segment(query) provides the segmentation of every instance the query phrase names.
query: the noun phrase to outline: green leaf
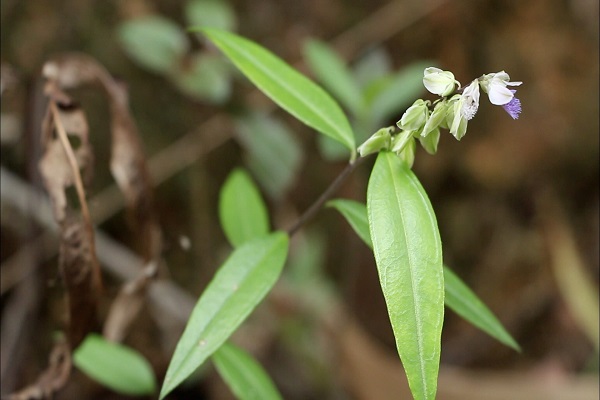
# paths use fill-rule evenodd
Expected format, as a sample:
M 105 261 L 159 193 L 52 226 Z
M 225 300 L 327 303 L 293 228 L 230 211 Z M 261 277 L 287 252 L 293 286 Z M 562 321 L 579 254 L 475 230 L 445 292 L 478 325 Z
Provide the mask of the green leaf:
M 489 335 L 504 344 L 520 352 L 520 347 L 485 304 L 477 297 L 465 283 L 446 266 L 444 266 L 444 278 L 445 296 L 444 300 L 447 307 L 451 309 L 463 318 Z M 350 224 L 359 237 L 372 249 L 372 244 L 369 230 L 366 206 L 359 202 L 343 199 L 336 199 L 327 203 L 339 211 Z
M 212 359 L 220 375 L 226 382 L 235 395 L 237 399 L 244 400 L 278 400 L 282 398 L 275 385 L 259 363 L 249 354 L 240 348 L 229 343 L 225 343 L 213 354 Z
M 367 205 L 369 224 L 380 281 L 396 341 L 397 349 L 403 364 L 413 396 L 417 400 L 435 398 L 439 368 L 441 345 L 441 334 L 444 312 L 444 289 L 441 242 L 433 209 L 424 190 L 411 170 L 394 153 L 382 152 L 378 157 L 370 176 L 367 193 Z
M 317 143 L 319 152 L 323 159 L 332 162 L 336 162 L 346 160 L 348 159 L 350 153 L 347 147 L 344 146 L 340 143 L 328 137 L 324 136 L 319 136 L 317 139 Z
M 344 105 L 355 115 L 361 115 L 365 110 L 365 105 L 361 91 L 351 74 L 344 61 L 326 44 L 317 40 L 309 40 L 305 42 L 304 51 L 304 55 L 308 62 L 311 69 L 322 84 Z
M 444 278 L 445 296 L 444 300 L 447 307 L 451 309 L 466 320 L 502 343 L 520 352 L 520 347 L 485 304 L 477 297 L 465 283 L 446 266 L 444 266 Z M 372 249 L 372 244 L 369 230 L 366 206 L 359 202 L 343 199 L 336 199 L 327 203 L 339 211 L 350 224 L 359 237 Z
M 270 230 L 267 210 L 265 205 L 257 188 L 248 174 L 243 169 L 235 169 L 229 176 L 221 189 L 219 203 L 219 214 L 221 225 L 228 239 L 232 246 L 237 247 L 250 240 L 266 235 Z
M 362 88 L 366 87 L 375 80 L 387 75 L 391 72 L 392 61 L 388 53 L 381 47 L 376 47 L 371 49 L 364 55 L 355 62 L 353 70 L 354 79 L 357 81 Z
M 370 235 L 366 206 L 363 204 L 356 201 L 344 199 L 335 199 L 328 202 L 327 205 L 336 209 L 342 214 L 360 238 L 372 249 L 373 247 Z
M 303 235 L 299 235 L 295 240 L 294 251 L 290 253 L 286 273 L 286 283 L 301 290 L 308 288 L 312 290 L 318 289 L 316 286 L 327 284 L 328 278 L 325 276 L 323 268 L 327 246 L 327 242 L 322 231 L 317 229 L 303 231 Z
M 125 50 L 131 58 L 142 66 L 159 73 L 168 73 L 176 66 L 180 59 L 187 52 L 188 46 L 188 42 L 186 37 L 182 30 L 174 23 L 167 19 L 157 16 L 148 16 L 131 20 L 121 24 L 118 30 L 119 39 Z
M 247 164 L 262 187 L 274 198 L 279 199 L 290 187 L 298 172 L 302 159 L 302 154 L 300 144 L 285 125 L 280 121 L 272 117 L 257 113 L 252 113 L 236 120 L 236 135 L 240 143 L 246 150 Z
M 225 102 L 229 97 L 231 89 L 230 66 L 224 58 L 219 55 L 200 54 L 192 57 L 188 67 L 171 76 L 176 85 L 185 93 L 195 98 L 217 104 Z
M 153 371 L 147 360 L 136 351 L 123 345 L 107 341 L 102 336 L 90 333 L 73 353 L 73 359 L 75 366 L 87 375 L 103 385 L 119 393 L 134 396 L 141 396 L 153 394 L 156 389 L 156 383 Z
M 160 396 L 161 400 L 184 380 L 221 346 L 246 318 L 271 289 L 279 277 L 287 255 L 289 238 L 284 232 L 277 232 L 264 237 L 248 242 L 235 249 L 218 271 L 201 296 L 192 313 L 185 329 L 178 343 L 168 368 Z
M 378 126 L 387 119 L 393 117 L 400 120 L 400 112 L 415 101 L 418 96 L 425 90 L 422 82 L 424 69 L 432 64 L 429 62 L 420 61 L 410 64 L 391 76 L 387 76 L 377 80 L 370 84 L 365 90 L 365 97 L 368 103 L 372 121 Z
M 232 33 L 209 28 L 202 28 L 201 30 L 255 85 L 281 107 L 307 125 L 328 136 L 340 142 L 354 152 L 355 148 L 354 136 L 348 120 L 336 102 L 324 90 L 269 51 L 256 43 Z
M 226 30 L 231 30 L 235 29 L 236 23 L 236 16 L 230 5 L 225 0 L 192 0 L 187 2 L 185 9 L 185 14 L 189 25 L 216 28 Z
M 507 346 L 519 352 L 521 351 L 520 347 L 489 309 L 454 272 L 445 266 L 444 270 L 445 292 L 445 299 L 446 305 L 462 317 L 491 336 Z

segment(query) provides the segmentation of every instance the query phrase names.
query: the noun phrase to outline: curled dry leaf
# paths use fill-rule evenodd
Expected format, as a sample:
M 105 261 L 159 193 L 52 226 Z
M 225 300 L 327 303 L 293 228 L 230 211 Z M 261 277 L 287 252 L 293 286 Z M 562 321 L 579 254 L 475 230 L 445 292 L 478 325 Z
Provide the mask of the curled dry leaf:
M 42 75 L 49 81 L 51 81 L 64 90 L 76 88 L 86 84 L 100 83 L 105 87 L 111 84 L 112 79 L 107 71 L 91 57 L 84 54 L 74 53 L 59 56 L 45 63 L 42 70 Z
M 123 339 L 129 326 L 143 305 L 147 286 L 156 275 L 162 251 L 162 235 L 154 212 L 152 186 L 140 137 L 134 120 L 129 110 L 127 89 L 124 85 L 114 80 L 102 65 L 92 58 L 81 54 L 68 54 L 45 63 L 42 74 L 62 88 L 73 88 L 86 84 L 99 84 L 104 90 L 109 101 L 111 117 L 111 153 L 110 170 L 126 200 L 129 223 L 141 247 L 140 251 L 147 266 L 139 277 L 125 285 L 113 303 L 106 321 L 104 332 L 107 339 L 118 341 Z
M 42 123 L 42 145 L 44 152 L 39 164 L 40 171 L 44 180 L 44 184 L 50 195 L 53 205 L 54 216 L 58 223 L 62 222 L 66 215 L 67 206 L 66 189 L 76 184 L 75 183 L 77 172 L 73 170 L 68 159 L 67 151 L 56 133 L 56 118 L 60 118 L 60 124 L 71 140 L 76 145 L 73 151 L 77 164 L 82 171 L 84 181 L 90 181 L 92 174 L 93 153 L 89 140 L 89 130 L 85 113 L 66 95 L 51 82 L 46 87 L 46 93 L 52 103 L 56 104 L 57 113 L 53 114 L 50 106 Z
M 61 226 L 60 237 L 59 263 L 68 295 L 67 299 L 69 311 L 69 340 L 73 348 L 77 347 L 89 332 L 97 328 L 96 308 L 99 292 L 94 275 L 94 268 L 98 264 L 93 247 L 93 238 L 89 238 L 89 232 L 84 221 L 78 216 L 69 216 Z
M 89 141 L 89 131 L 85 114 L 68 96 L 57 87 L 53 81 L 49 81 L 44 91 L 49 98 L 48 111 L 43 122 L 42 131 L 42 141 L 44 152 L 39 164 L 41 174 L 52 203 L 54 216 L 60 227 L 60 247 L 59 268 L 67 289 L 66 295 L 69 311 L 69 324 L 68 333 L 69 343 L 74 349 L 95 326 L 97 313 L 97 303 L 101 285 L 99 264 L 96 258 L 93 227 L 90 219 L 84 192 L 82 174 L 88 181 L 91 177 L 93 153 Z M 72 203 L 66 194 L 73 185 L 77 189 L 80 212 Z
M 99 83 L 106 93 L 110 104 L 111 118 L 111 139 L 112 143 L 110 167 L 111 172 L 126 199 L 130 223 L 143 247 L 141 251 L 146 262 L 152 260 L 157 261 L 162 249 L 162 241 L 161 234 L 154 212 L 152 190 L 152 186 L 138 130 L 129 110 L 127 89 L 124 85 L 114 80 L 102 65 L 89 56 L 80 54 L 68 54 L 49 61 L 44 65 L 43 73 L 46 78 L 52 80 L 62 88 L 73 88 L 86 84 Z
M 64 342 L 56 343 L 50 354 L 48 368 L 40 375 L 35 383 L 15 393 L 10 394 L 7 398 L 9 400 L 28 400 L 49 399 L 53 398 L 55 393 L 65 385 L 70 375 L 72 364 L 71 352 L 68 343 Z
M 120 342 L 124 339 L 131 324 L 143 306 L 145 297 L 144 295 L 149 282 L 156 276 L 157 270 L 157 265 L 153 262 L 149 262 L 144 268 L 142 274 L 135 279 L 125 284 L 121 289 L 115 300 L 113 302 L 109 313 L 104 325 L 103 336 L 108 340 L 116 342 Z
M 112 148 L 110 166 L 111 171 L 118 185 L 123 192 L 126 199 L 131 224 L 143 246 L 142 252 L 143 258 L 147 261 L 158 262 L 162 249 L 162 243 L 161 232 L 156 219 L 154 211 L 151 181 L 137 128 L 128 108 L 127 93 L 124 86 L 116 83 L 110 86 L 110 103 L 112 118 L 111 124 L 112 136 Z

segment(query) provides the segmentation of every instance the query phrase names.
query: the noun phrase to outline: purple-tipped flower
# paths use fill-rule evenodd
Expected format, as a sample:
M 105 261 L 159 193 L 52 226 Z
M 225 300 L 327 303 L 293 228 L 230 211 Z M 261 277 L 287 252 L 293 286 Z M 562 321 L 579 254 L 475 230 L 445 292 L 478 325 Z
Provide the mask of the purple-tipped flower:
M 514 95 L 516 92 L 516 90 L 510 90 L 513 94 L 513 98 L 506 104 L 502 105 L 503 109 L 514 119 L 518 119 L 521 112 L 522 111 L 521 104 L 520 100 L 516 97 Z

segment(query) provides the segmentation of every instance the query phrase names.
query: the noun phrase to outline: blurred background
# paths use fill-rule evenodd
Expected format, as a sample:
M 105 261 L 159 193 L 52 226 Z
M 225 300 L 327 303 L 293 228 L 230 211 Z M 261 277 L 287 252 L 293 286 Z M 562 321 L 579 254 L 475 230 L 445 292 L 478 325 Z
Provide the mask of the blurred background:
M 12 194 L 41 187 L 38 170 L 40 126 L 45 107 L 41 69 L 45 62 L 65 52 L 81 52 L 94 58 L 128 88 L 131 110 L 140 132 L 155 187 L 156 209 L 165 240 L 164 258 L 169 271 L 161 271 L 161 278 L 173 282 L 181 310 L 190 308 L 230 250 L 217 218 L 218 192 L 225 179 L 235 166 L 248 169 L 268 202 L 273 228 L 287 228 L 345 168 L 344 153 L 280 110 L 254 88 L 201 36 L 185 29 L 206 23 L 233 30 L 261 44 L 317 81 L 306 55 L 308 40 L 323 41 L 347 63 L 364 95 L 364 108 L 344 103 L 360 141 L 382 126 L 393 125 L 415 98 L 434 98 L 424 91 L 421 81 L 423 68 L 432 65 L 451 71 L 464 84 L 486 73 L 506 70 L 513 80 L 524 82 L 517 92 L 524 110 L 516 122 L 484 98 L 466 136 L 459 143 L 445 130 L 435 157 L 419 148 L 413 168 L 432 200 L 444 246 L 444 261 L 481 297 L 522 347 L 519 355 L 448 311 L 445 318 L 438 399 L 598 399 L 599 159 L 599 106 L 598 1 L 588 0 L 383 1 L 197 0 L 177 1 L 3 0 L 1 4 L 2 112 L 1 158 L 2 168 L 2 395 L 32 383 L 45 367 L 54 335 L 64 326 L 64 293 L 57 270 L 56 243 L 47 225 L 22 208 Z M 280 283 L 233 338 L 256 356 L 270 373 L 286 399 L 401 399 L 410 397 L 395 347 L 371 252 L 333 209 L 324 209 L 293 239 L 290 259 Z M 87 114 L 95 156 L 95 177 L 87 191 L 98 228 L 114 246 L 131 252 L 139 245 L 127 226 L 122 203 L 109 172 L 110 143 L 108 105 L 99 89 L 89 85 L 71 92 Z M 136 319 L 125 342 L 147 356 L 161 383 L 184 320 L 160 314 L 150 303 Z M 227 399 L 233 397 L 209 364 L 168 398 L 176 399 Z M 75 371 L 57 398 L 122 399 Z M 370 159 L 343 186 L 336 196 L 364 202 Z M 106 305 L 123 282 L 117 268 L 106 269 Z M 99 255 L 104 267 L 111 255 Z

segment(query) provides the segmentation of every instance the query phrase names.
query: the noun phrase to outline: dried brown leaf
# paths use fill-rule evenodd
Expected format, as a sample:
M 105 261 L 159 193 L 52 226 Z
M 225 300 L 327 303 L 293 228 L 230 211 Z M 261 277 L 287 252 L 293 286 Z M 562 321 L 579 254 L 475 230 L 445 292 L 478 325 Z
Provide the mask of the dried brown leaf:
M 53 115 L 49 106 L 42 127 L 42 142 L 44 153 L 39 164 L 40 171 L 43 178 L 44 184 L 50 195 L 53 204 L 55 219 L 60 223 L 65 217 L 67 207 L 66 190 L 75 184 L 76 174 L 69 162 L 68 155 L 59 137 L 55 134 L 56 126 L 55 117 L 58 117 L 68 136 L 79 145 L 73 151 L 76 161 L 84 176 L 84 181 L 90 181 L 92 173 L 93 152 L 89 140 L 89 130 L 86 117 L 83 111 L 71 101 L 69 97 L 52 84 L 46 86 L 46 92 L 52 102 L 58 105 L 58 116 Z
M 49 99 L 48 111 L 43 122 L 42 131 L 42 143 L 45 151 L 38 165 L 46 188 L 49 193 L 53 208 L 54 216 L 60 227 L 60 239 L 59 268 L 67 290 L 66 295 L 69 313 L 68 337 L 70 346 L 76 348 L 86 335 L 96 327 L 97 303 L 101 285 L 99 264 L 96 258 L 93 228 L 86 202 L 81 171 L 89 179 L 91 175 L 91 168 L 93 155 L 89 139 L 89 131 L 85 114 L 53 81 L 49 81 L 44 90 Z M 66 192 L 72 187 L 76 187 L 80 211 L 74 207 Z
M 129 111 L 127 101 L 127 93 L 124 86 L 115 84 L 111 86 L 110 97 L 112 120 L 112 148 L 110 166 L 111 171 L 118 185 L 123 192 L 126 199 L 131 225 L 143 245 L 142 253 L 144 260 L 158 262 L 162 249 L 162 243 L 161 232 L 156 219 L 154 211 L 152 186 L 138 131 L 134 121 Z
M 31 400 L 52 399 L 55 393 L 62 388 L 66 384 L 69 377 L 72 366 L 71 352 L 68 343 L 62 342 L 56 344 L 51 352 L 49 359 L 49 367 L 40 375 L 35 383 L 15 393 L 11 394 L 7 397 L 10 400 Z
M 129 110 L 127 89 L 124 85 L 114 80 L 102 65 L 89 56 L 80 54 L 67 54 L 50 61 L 44 65 L 43 73 L 46 78 L 51 80 L 63 89 L 74 88 L 85 84 L 98 83 L 102 86 L 106 93 L 110 104 L 111 116 L 111 135 L 112 145 L 110 166 L 111 172 L 126 199 L 130 224 L 143 247 L 141 251 L 144 259 L 157 261 L 162 249 L 162 236 L 154 213 L 152 184 L 149 175 L 139 133 Z
M 573 230 L 566 216 L 566 212 L 554 192 L 548 191 L 538 197 L 537 201 L 538 211 L 538 218 L 540 222 L 542 234 L 548 251 L 549 261 L 559 291 L 574 320 L 587 337 L 594 347 L 596 351 L 600 350 L 600 311 L 598 303 L 599 294 L 598 287 L 587 270 L 580 251 L 577 246 Z
M 136 317 L 143 306 L 145 301 L 146 291 L 149 284 L 156 275 L 157 271 L 157 265 L 152 262 L 145 266 L 141 274 L 135 279 L 125 284 L 112 304 L 110 311 L 104 325 L 103 335 L 106 339 L 111 341 L 120 342 L 124 339 L 131 324 Z
M 42 75 L 49 81 L 55 82 L 57 86 L 63 89 L 73 89 L 87 84 L 100 83 L 104 86 L 112 80 L 109 73 L 91 57 L 87 55 L 78 53 L 69 53 L 57 57 L 45 63 L 42 69 Z
M 85 222 L 79 217 L 72 216 L 66 219 L 61 228 L 60 239 L 59 264 L 68 294 L 69 322 L 69 341 L 75 349 L 88 333 L 97 327 L 96 305 L 99 293 L 94 274 L 94 270 L 97 266 L 96 256 L 92 244 L 94 240 L 90 236 Z
M 115 81 L 102 65 L 89 56 L 78 54 L 68 54 L 47 62 L 43 69 L 43 75 L 61 89 L 74 88 L 86 84 L 99 83 L 106 92 L 110 107 L 111 117 L 111 153 L 110 170 L 126 200 L 129 222 L 141 246 L 141 252 L 147 266 L 144 272 L 136 279 L 125 285 L 111 307 L 104 329 L 105 336 L 111 340 L 119 341 L 123 339 L 128 328 L 142 307 L 148 282 L 155 276 L 162 252 L 162 235 L 154 212 L 152 186 L 140 137 L 134 120 L 129 110 L 127 90 L 125 86 Z M 57 199 L 64 202 L 59 193 Z M 58 202 L 56 207 L 60 208 L 63 204 Z

